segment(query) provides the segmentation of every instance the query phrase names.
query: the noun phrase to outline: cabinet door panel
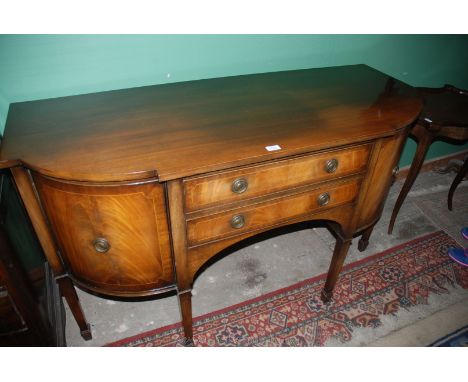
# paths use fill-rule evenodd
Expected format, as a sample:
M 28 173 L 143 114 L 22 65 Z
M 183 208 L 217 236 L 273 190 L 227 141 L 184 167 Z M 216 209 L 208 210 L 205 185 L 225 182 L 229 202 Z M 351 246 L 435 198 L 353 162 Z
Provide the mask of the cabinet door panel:
M 104 184 L 94 185 L 62 182 L 35 174 L 34 179 L 44 208 L 66 264 L 75 278 L 85 284 L 111 294 L 120 291 L 147 291 L 173 284 L 173 266 L 169 241 L 168 226 L 165 208 L 164 187 L 156 181 L 136 184 Z

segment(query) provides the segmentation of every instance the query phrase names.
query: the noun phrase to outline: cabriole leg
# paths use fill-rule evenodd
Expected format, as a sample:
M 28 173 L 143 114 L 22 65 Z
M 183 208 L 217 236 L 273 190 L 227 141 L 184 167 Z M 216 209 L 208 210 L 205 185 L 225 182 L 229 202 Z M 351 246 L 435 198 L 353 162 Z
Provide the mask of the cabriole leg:
M 428 131 L 426 134 L 424 127 L 417 125 L 413 129 L 412 134 L 418 138 L 418 142 L 417 149 L 407 176 L 396 202 L 392 213 L 388 229 L 388 234 L 392 234 L 392 233 L 396 218 L 400 209 L 418 174 L 422 166 L 428 150 L 434 138 Z
M 452 210 L 452 203 L 453 195 L 459 183 L 461 182 L 468 172 L 468 158 L 466 158 L 463 164 L 452 183 L 448 194 L 448 208 L 451 212 Z

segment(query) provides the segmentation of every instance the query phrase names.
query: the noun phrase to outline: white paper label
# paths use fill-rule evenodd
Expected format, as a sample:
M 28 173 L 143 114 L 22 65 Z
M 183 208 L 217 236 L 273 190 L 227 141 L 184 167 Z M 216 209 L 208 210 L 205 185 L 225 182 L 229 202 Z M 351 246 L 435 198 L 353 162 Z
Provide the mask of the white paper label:
M 264 148 L 268 151 L 274 151 L 281 150 L 281 147 L 278 145 L 270 145 L 272 146 L 267 146 Z

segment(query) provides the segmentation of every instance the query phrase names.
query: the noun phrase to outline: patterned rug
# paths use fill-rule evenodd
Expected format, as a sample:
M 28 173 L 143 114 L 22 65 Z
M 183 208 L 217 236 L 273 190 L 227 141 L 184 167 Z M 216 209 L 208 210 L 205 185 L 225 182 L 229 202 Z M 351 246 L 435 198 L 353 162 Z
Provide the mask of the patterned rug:
M 382 325 L 380 316 L 390 314 L 395 315 L 399 309 L 405 309 L 420 304 L 427 304 L 430 294 L 449 294 L 453 287 L 468 289 L 468 267 L 463 267 L 449 259 L 446 254 L 448 246 L 457 246 L 456 242 L 441 230 L 348 265 L 344 268 L 336 285 L 332 302 L 325 304 L 319 298 L 326 275 L 321 275 L 228 308 L 199 317 L 194 318 L 194 341 L 196 346 L 324 346 L 328 339 L 338 339 L 342 342 L 349 341 L 353 334 L 353 329 L 359 327 L 374 328 Z M 183 335 L 181 325 L 178 323 L 115 342 L 105 346 L 180 346 Z

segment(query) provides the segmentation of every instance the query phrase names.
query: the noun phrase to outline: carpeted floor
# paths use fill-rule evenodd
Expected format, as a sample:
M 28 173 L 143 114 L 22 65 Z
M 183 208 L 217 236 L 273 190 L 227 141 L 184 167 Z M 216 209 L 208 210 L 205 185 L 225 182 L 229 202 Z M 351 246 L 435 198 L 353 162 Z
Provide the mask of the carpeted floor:
M 468 269 L 453 262 L 446 256 L 447 248 L 458 244 L 442 230 L 400 245 L 346 266 L 335 289 L 334 298 L 330 304 L 323 304 L 319 297 L 325 278 L 324 274 L 228 308 L 195 318 L 194 323 L 194 341 L 196 346 L 320 346 L 329 345 L 337 342 L 343 344 L 357 342 L 353 337 L 356 331 L 381 327 L 385 316 L 394 316 L 400 311 L 418 307 L 422 316 L 430 316 L 431 306 L 430 300 L 435 296 L 442 297 L 448 307 L 468 297 Z M 179 346 L 183 337 L 180 324 L 174 324 L 109 344 L 109 346 Z M 441 307 L 438 300 L 437 309 Z
M 447 205 L 447 193 L 445 190 L 440 192 L 433 193 L 429 193 L 421 195 L 416 194 L 416 197 L 413 202 L 433 224 L 438 226 L 456 240 L 460 246 L 467 246 L 467 242 L 460 236 L 460 229 L 463 227 L 468 226 L 468 197 L 467 199 L 468 188 L 463 184 L 464 187 L 460 187 L 455 194 L 454 199 L 454 208 L 456 208 L 456 214 L 448 210 Z

